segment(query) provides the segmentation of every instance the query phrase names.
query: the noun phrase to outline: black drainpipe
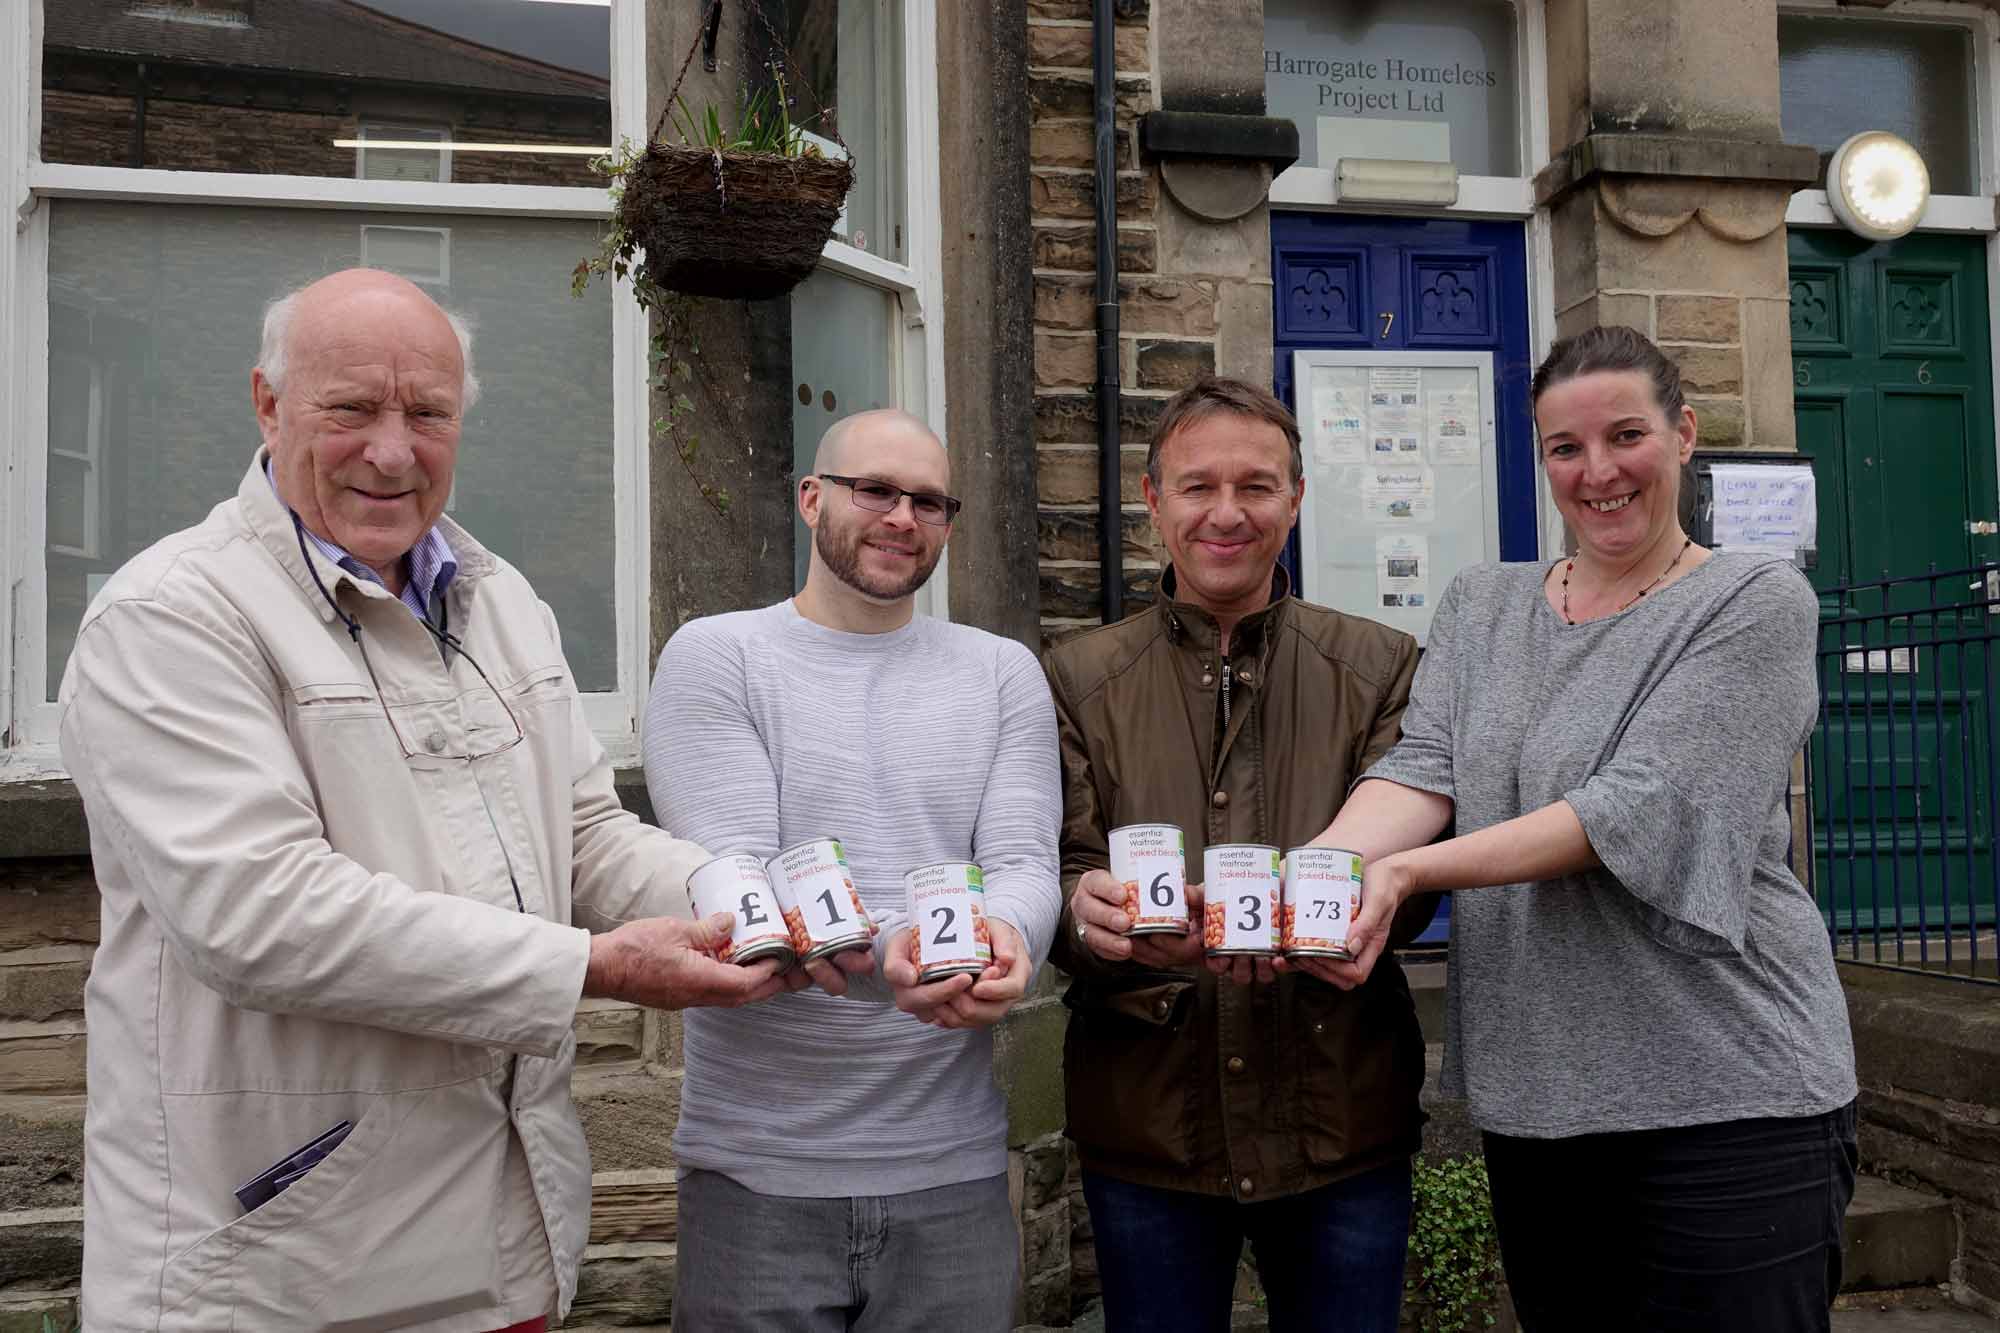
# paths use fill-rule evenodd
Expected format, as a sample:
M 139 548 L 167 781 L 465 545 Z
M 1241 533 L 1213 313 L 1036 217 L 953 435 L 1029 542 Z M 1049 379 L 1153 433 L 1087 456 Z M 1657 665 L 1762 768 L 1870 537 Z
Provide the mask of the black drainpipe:
M 1099 459 L 1099 512 L 1101 619 L 1108 624 L 1124 617 L 1122 596 L 1120 310 L 1117 277 L 1117 245 L 1114 0 L 1093 0 L 1094 41 L 1093 50 L 1095 151 L 1097 367 L 1096 391 Z

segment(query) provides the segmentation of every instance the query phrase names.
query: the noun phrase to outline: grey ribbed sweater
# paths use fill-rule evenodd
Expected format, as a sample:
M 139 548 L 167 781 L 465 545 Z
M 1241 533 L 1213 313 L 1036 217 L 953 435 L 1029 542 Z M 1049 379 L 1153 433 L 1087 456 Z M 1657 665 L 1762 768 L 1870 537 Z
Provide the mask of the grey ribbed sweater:
M 864 902 L 887 936 L 904 920 L 904 871 L 943 860 L 976 860 L 985 872 L 987 911 L 1019 929 L 1038 963 L 1047 952 L 1061 907 L 1057 846 L 1062 801 L 1054 714 L 1042 672 L 1029 650 L 1008 639 L 923 617 L 885 635 L 850 635 L 809 622 L 787 603 L 696 620 L 678 630 L 661 655 L 642 732 L 647 782 L 660 824 L 716 853 L 741 850 L 765 857 L 815 836 L 840 838 Z M 685 1080 L 674 1148 L 681 1167 L 717 1170 L 757 1192 L 814 1197 L 900 1193 L 988 1177 L 1005 1171 L 1005 1112 L 992 1076 L 991 1033 L 929 1028 L 897 1010 L 877 982 L 864 997 L 833 998 L 815 987 L 739 1010 L 689 1010 L 685 1016 Z

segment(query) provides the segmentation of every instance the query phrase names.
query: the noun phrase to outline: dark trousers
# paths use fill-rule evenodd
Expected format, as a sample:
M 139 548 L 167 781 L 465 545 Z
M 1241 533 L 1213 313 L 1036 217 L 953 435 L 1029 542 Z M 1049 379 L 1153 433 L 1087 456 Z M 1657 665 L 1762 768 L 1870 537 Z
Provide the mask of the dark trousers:
M 1508 1282 L 1525 1333 L 1560 1333 L 1617 1328 L 1643 1333 L 1822 1333 L 1830 1327 L 1829 1307 L 1840 1285 L 1843 1216 L 1854 1189 L 1857 1160 L 1853 1103 L 1822 1116 L 1743 1120 L 1680 1128 L 1541 1140 L 1486 1134 L 1485 1149 L 1495 1218 Z
M 1249 1240 L 1266 1296 L 1272 1333 L 1394 1333 L 1400 1306 L 1411 1205 L 1411 1170 L 1406 1160 L 1313 1190 L 1267 1202 L 1240 1204 L 1231 1199 L 1133 1184 L 1085 1170 L 1083 1176 L 1104 1296 L 1107 1333 L 1215 1333 L 1230 1326 L 1231 1298 L 1243 1245 Z

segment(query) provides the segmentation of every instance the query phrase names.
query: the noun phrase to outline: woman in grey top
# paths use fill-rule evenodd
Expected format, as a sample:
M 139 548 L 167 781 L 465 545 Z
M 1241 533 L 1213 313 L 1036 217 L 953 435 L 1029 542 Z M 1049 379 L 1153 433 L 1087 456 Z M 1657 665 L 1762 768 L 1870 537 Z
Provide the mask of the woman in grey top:
M 1412 893 L 1462 889 L 1453 912 L 1444 1084 L 1484 1130 L 1496 1221 L 1511 1289 L 1526 1329 L 1826 1330 L 1838 1279 L 1842 1216 L 1853 1187 L 1855 1078 L 1845 1007 L 1819 911 L 1787 867 L 1789 767 L 1816 717 L 1815 596 L 1800 575 L 1778 558 L 1704 551 L 1685 535 L 1678 518 L 1679 477 L 1697 438 L 1674 365 L 1635 330 L 1603 327 L 1557 344 L 1534 378 L 1533 393 L 1543 467 L 1578 551 L 1554 563 L 1475 566 L 1456 577 L 1440 601 L 1397 745 L 1359 784 L 1321 841 L 1368 858 L 1355 962 L 1312 964 L 1325 979 L 1351 986 L 1368 974 L 1397 905 Z

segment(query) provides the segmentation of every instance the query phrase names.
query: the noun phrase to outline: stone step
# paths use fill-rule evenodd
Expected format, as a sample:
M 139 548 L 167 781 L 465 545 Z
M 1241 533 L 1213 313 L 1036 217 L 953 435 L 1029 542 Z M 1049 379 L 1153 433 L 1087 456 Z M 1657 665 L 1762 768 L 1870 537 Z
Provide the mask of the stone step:
M 1885 1292 L 1846 1293 L 1839 1299 L 1832 1315 L 1833 1333 L 1995 1333 L 2000 1324 L 1994 1317 L 1953 1304 L 1935 1287 Z
M 1847 1211 L 1843 1257 L 1843 1291 L 1932 1286 L 1947 1282 L 1956 1247 L 1956 1223 L 1949 1202 L 1937 1196 L 1895 1185 L 1877 1177 L 1862 1175 L 1857 1181 L 1855 1195 Z

